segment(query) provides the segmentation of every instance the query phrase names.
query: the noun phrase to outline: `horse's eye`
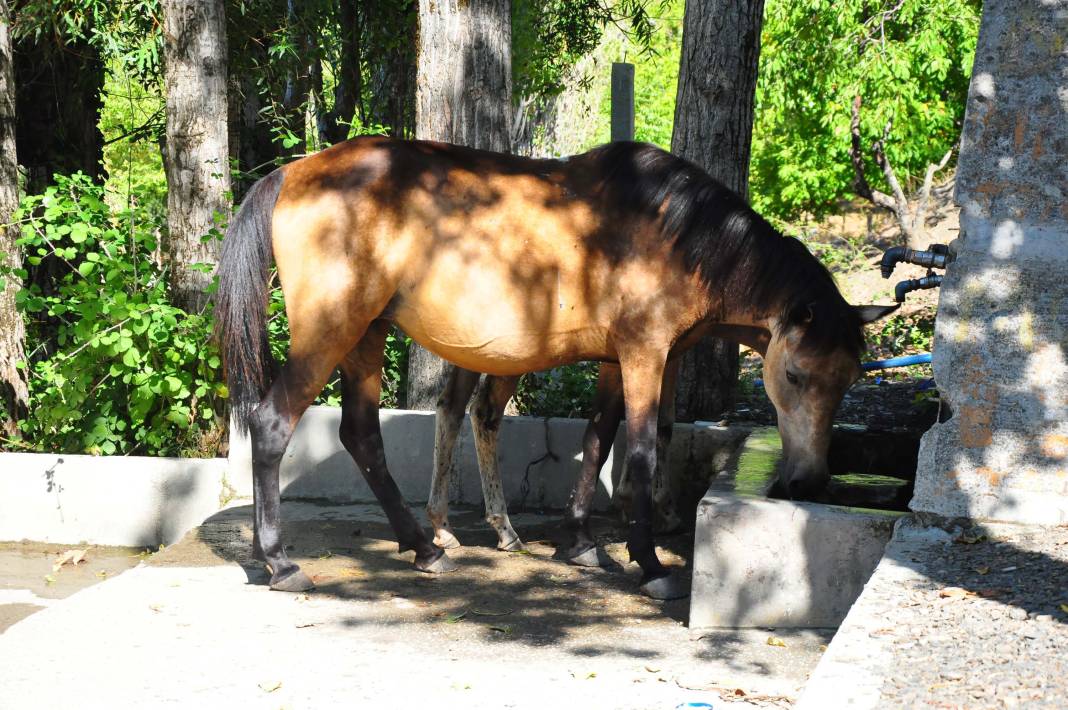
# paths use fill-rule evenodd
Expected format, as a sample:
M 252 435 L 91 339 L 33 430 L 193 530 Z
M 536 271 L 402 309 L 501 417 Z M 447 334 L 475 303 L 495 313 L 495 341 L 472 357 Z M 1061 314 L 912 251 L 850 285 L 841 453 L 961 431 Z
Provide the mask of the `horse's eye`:
M 797 385 L 799 381 L 797 375 L 787 370 L 786 375 L 787 380 L 790 384 Z

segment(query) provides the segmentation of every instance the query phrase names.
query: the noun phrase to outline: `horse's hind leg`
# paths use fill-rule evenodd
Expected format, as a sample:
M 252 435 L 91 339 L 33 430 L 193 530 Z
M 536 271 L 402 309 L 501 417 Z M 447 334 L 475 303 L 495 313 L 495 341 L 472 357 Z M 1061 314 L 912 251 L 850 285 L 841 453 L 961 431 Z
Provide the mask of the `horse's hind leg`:
M 369 485 L 379 501 L 397 537 L 400 551 L 415 550 L 415 567 L 422 571 L 437 573 L 452 571 L 457 567 L 428 537 L 411 512 L 387 468 L 379 419 L 379 403 L 385 341 L 389 326 L 386 321 L 375 321 L 357 346 L 346 356 L 341 365 L 343 394 L 340 436 L 342 442 L 362 471 Z
M 426 511 L 434 532 L 434 543 L 444 548 L 455 548 L 460 546 L 448 522 L 449 484 L 454 447 L 463 419 L 464 412 L 479 379 L 479 373 L 452 366 L 445 386 L 437 402 L 435 422 L 435 440 L 432 483 Z
M 486 508 L 486 519 L 498 534 L 498 550 L 514 551 L 523 549 L 522 542 L 510 523 L 498 465 L 497 447 L 499 430 L 506 404 L 516 389 L 519 377 L 487 376 L 483 385 L 479 390 L 472 411 L 472 424 Z
M 615 364 L 601 363 L 592 416 L 588 422 L 583 441 L 583 456 L 580 476 L 572 493 L 565 515 L 564 525 L 574 536 L 571 548 L 564 554 L 570 563 L 581 566 L 603 566 L 607 561 L 607 557 L 599 551 L 589 528 L 589 518 L 599 472 L 607 459 L 617 433 L 623 413 L 623 401 L 622 380 L 619 367 Z
M 254 516 L 253 556 L 269 564 L 271 572 L 270 588 L 282 591 L 302 591 L 315 585 L 286 555 L 280 531 L 279 463 L 297 423 L 305 410 L 326 383 L 340 355 L 333 359 L 328 351 L 312 357 L 291 354 L 264 398 L 251 415 L 249 422 L 253 467 Z

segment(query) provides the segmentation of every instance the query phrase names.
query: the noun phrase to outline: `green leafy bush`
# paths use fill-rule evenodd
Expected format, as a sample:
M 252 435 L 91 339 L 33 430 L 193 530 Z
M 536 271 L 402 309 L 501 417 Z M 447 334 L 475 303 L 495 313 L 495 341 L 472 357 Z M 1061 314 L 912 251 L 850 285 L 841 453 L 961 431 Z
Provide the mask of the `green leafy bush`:
M 750 190 L 757 211 L 790 220 L 807 213 L 818 216 L 834 207 L 835 200 L 851 196 L 853 168 L 849 157 L 851 109 L 854 97 L 862 95 L 861 130 L 870 180 L 883 182 L 870 154 L 871 141 L 881 137 L 887 121 L 893 118 L 893 129 L 887 144 L 887 155 L 902 182 L 921 175 L 929 162 L 936 162 L 958 140 L 976 40 L 981 3 L 977 0 L 908 0 L 873 3 L 863 0 L 769 0 L 766 6 L 757 91 Z
M 219 357 L 210 341 L 210 315 L 185 312 L 169 303 L 163 270 L 158 260 L 158 224 L 143 218 L 136 208 L 112 212 L 105 203 L 104 189 L 80 173 L 69 177 L 56 176 L 56 183 L 42 195 L 25 197 L 14 218 L 21 223 L 20 244 L 31 267 L 51 260 L 55 276 L 44 290 L 36 282 L 21 290 L 16 300 L 27 320 L 35 350 L 31 358 L 29 415 L 20 424 L 26 440 L 39 450 L 112 454 L 192 455 L 215 454 L 213 441 L 219 436 L 223 397 Z M 19 270 L 10 276 L 25 280 L 29 274 Z
M 547 417 L 589 417 L 598 379 L 598 364 L 593 362 L 583 362 L 528 375 L 521 379 L 513 400 L 520 414 Z

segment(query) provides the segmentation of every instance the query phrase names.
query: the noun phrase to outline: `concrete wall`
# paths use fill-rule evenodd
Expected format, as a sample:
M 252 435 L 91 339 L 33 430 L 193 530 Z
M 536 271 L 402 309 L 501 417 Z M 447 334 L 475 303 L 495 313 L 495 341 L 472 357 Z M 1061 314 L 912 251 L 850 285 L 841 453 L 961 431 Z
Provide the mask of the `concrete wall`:
M 955 199 L 962 208 L 958 258 L 946 272 L 937 315 L 933 366 L 936 383 L 953 416 L 924 435 L 912 509 L 937 515 L 1047 524 L 1068 524 L 1068 39 L 1068 0 L 986 0 L 984 7 L 962 138 Z
M 147 546 L 171 543 L 233 499 L 250 498 L 252 493 L 248 440 L 234 439 L 229 460 L 0 453 L 0 540 L 33 540 L 49 542 Z M 563 508 L 566 504 L 581 462 L 581 444 L 585 420 L 506 417 L 502 424 L 499 449 L 502 476 L 510 507 Z M 375 502 L 374 496 L 338 438 L 340 409 L 314 406 L 304 416 L 286 454 L 281 471 L 283 498 L 314 499 L 332 503 Z M 724 469 L 749 430 L 699 425 L 677 425 L 671 451 L 672 482 L 683 510 L 692 513 L 711 476 Z M 432 468 L 434 413 L 383 409 L 381 417 L 388 464 L 404 496 L 415 505 L 426 503 Z M 451 498 L 456 503 L 478 504 L 483 500 L 469 422 L 465 422 L 455 453 Z M 594 507 L 606 510 L 622 469 L 624 436 L 621 428 L 612 455 L 603 470 Z
M 585 420 L 555 418 L 505 417 L 500 430 L 499 457 L 501 476 L 510 507 L 564 508 L 580 468 Z M 301 420 L 281 466 L 282 497 L 329 500 L 333 502 L 372 502 L 376 499 L 338 437 L 341 411 L 335 407 L 310 407 Z M 673 486 L 683 505 L 693 509 L 713 475 L 723 469 L 749 430 L 700 424 L 676 424 L 670 455 Z M 434 412 L 382 410 L 380 417 L 388 467 L 407 501 L 422 504 L 427 500 L 433 465 Z M 469 418 L 465 420 L 454 454 L 454 472 L 451 479 L 450 498 L 454 503 L 481 504 L 482 493 Z M 599 510 L 607 509 L 622 472 L 625 434 L 621 425 L 611 455 L 602 470 L 594 507 Z M 231 481 L 240 495 L 251 495 L 251 465 L 248 439 L 231 441 Z
M 29 540 L 72 544 L 85 543 L 125 546 L 152 546 L 172 543 L 225 504 L 231 494 L 226 482 L 227 464 L 226 459 L 197 459 L 4 453 L 0 457 L 0 540 Z

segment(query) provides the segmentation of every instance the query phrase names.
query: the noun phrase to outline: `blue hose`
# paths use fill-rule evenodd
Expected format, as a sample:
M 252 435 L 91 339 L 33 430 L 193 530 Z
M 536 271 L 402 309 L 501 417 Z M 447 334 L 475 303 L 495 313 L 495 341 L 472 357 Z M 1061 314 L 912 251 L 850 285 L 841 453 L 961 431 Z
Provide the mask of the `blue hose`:
M 863 371 L 868 371 L 901 367 L 930 363 L 933 356 L 929 353 L 910 355 L 881 360 L 867 362 L 862 364 Z M 762 379 L 754 379 L 754 385 L 758 387 L 763 387 L 764 383 Z
M 863 363 L 863 370 L 868 371 L 909 366 L 913 365 L 931 363 L 932 357 L 930 353 L 919 354 L 892 358 L 884 360 L 880 360 Z

